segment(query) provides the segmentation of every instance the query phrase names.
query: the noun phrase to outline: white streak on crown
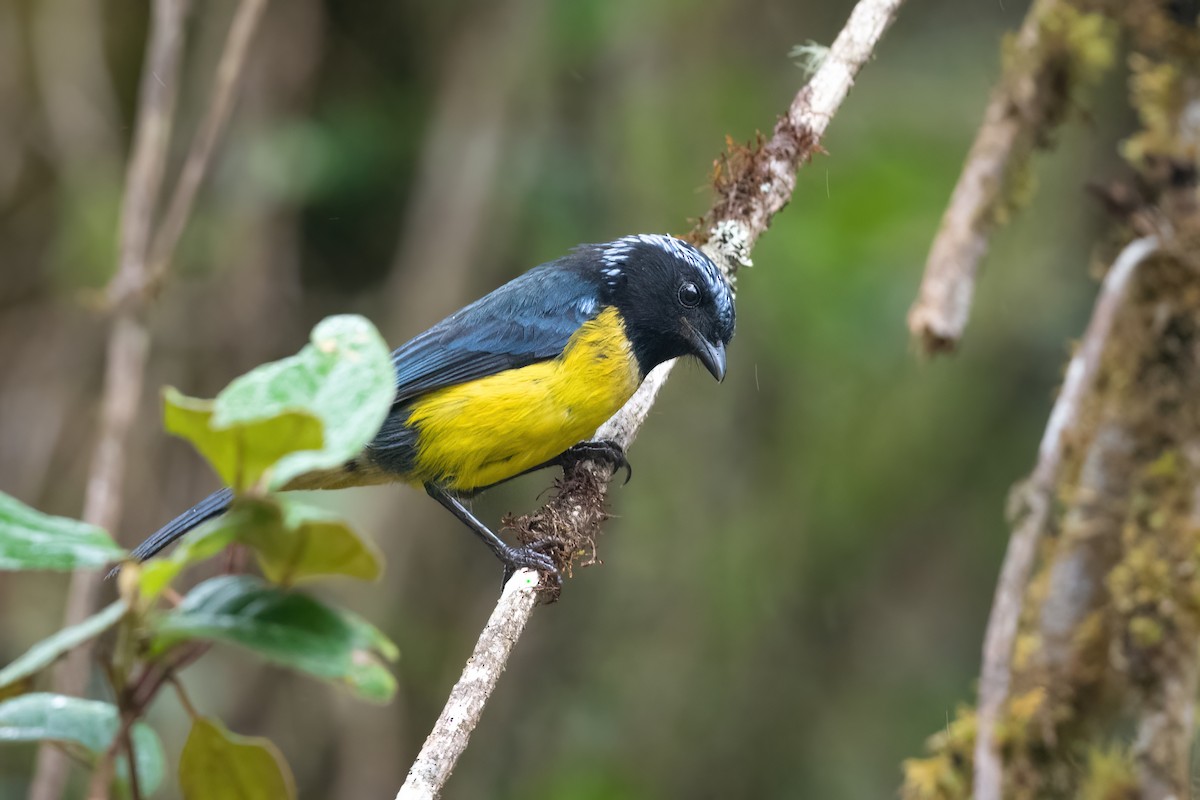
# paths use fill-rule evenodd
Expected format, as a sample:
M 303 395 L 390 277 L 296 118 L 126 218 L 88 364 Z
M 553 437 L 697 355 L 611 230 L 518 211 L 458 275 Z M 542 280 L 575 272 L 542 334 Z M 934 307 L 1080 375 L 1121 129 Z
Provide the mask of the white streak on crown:
M 602 272 L 612 280 L 620 275 L 621 267 L 629 258 L 636 247 L 640 245 L 648 245 L 659 249 L 696 267 L 702 274 L 712 289 L 726 284 L 726 280 L 714 263 L 696 248 L 684 241 L 668 235 L 654 234 L 637 234 L 624 237 L 609 243 L 601 247 L 601 259 L 609 268 Z

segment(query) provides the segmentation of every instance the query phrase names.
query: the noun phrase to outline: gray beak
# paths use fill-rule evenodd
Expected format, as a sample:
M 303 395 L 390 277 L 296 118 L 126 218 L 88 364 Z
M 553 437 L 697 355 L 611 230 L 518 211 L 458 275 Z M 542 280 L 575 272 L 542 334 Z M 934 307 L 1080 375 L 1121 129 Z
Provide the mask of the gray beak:
M 697 357 L 718 382 L 722 382 L 726 372 L 726 356 L 724 344 L 710 342 L 703 337 L 698 335 L 693 338 L 694 353 Z

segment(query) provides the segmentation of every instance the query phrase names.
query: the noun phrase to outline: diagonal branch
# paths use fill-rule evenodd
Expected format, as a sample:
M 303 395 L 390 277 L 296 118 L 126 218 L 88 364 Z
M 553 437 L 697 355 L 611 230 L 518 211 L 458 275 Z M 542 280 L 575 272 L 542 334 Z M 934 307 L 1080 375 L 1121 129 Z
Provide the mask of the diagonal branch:
M 819 68 L 776 125 L 771 137 L 755 150 L 740 151 L 722 164 L 733 172 L 717 179 L 717 198 L 700 231 L 692 235 L 732 281 L 741 265 L 749 265 L 752 247 L 769 226 L 773 217 L 789 202 L 795 187 L 797 169 L 819 150 L 819 142 L 854 81 L 896 15 L 904 0 L 860 0 Z M 437 724 L 425 742 L 396 800 L 437 798 L 461 755 L 518 637 L 536 606 L 537 590 L 531 584 L 531 574 L 523 570 L 511 578 Z M 609 475 L 606 467 L 583 462 L 569 472 L 558 495 L 533 515 L 512 522 L 519 535 L 548 537 L 572 544 L 593 540 L 606 516 L 604 505 Z M 598 438 L 614 440 L 626 448 L 633 441 L 674 363 L 669 362 L 652 371 L 629 402 L 596 433 Z M 567 560 L 578 548 L 568 546 Z
M 532 570 L 522 569 L 506 582 L 500 598 L 480 637 L 459 681 L 455 685 L 436 723 L 395 800 L 420 800 L 437 796 L 458 759 L 465 750 L 471 733 L 482 713 L 484 705 L 495 687 L 514 646 L 538 602 L 538 574 Z
M 968 321 L 977 274 L 994 230 L 1003 220 L 1015 182 L 1021 180 L 1021 166 L 1063 114 L 1066 61 L 1062 45 L 1046 41 L 1045 20 L 1068 0 L 1035 0 L 1014 40 L 1008 69 L 993 92 L 931 248 L 917 299 L 908 313 L 908 328 L 927 354 L 955 349 Z
M 1011 660 L 1026 588 L 1040 541 L 1051 516 L 1055 488 L 1063 458 L 1064 435 L 1078 416 L 1084 398 L 1093 385 L 1114 322 L 1122 306 L 1137 267 L 1156 252 L 1160 243 L 1153 235 L 1130 242 L 1118 256 L 1101 285 L 1092 316 L 1079 347 L 1069 364 L 1063 386 L 1038 447 L 1038 459 L 1025 491 L 1023 515 L 1010 540 L 1002 566 L 985 635 L 980 683 L 974 762 L 974 799 L 979 800 L 999 800 L 1002 796 L 1002 768 L 994 730 L 1012 681 Z
M 207 110 L 188 152 L 180 175 L 162 220 L 147 253 L 143 291 L 152 291 L 163 279 L 190 216 L 194 202 L 232 110 L 251 43 L 268 0 L 242 0 L 235 12 L 217 68 Z

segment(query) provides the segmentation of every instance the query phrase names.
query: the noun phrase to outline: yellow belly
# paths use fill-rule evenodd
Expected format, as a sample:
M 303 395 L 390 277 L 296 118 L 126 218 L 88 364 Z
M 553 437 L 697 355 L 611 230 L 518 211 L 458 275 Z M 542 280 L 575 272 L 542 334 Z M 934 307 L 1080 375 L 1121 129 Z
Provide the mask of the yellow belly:
M 588 437 L 629 399 L 642 379 L 620 317 L 611 307 L 581 327 L 558 358 L 429 393 L 415 402 L 406 424 L 420 431 L 412 480 L 436 480 L 451 490 L 469 490 L 497 483 L 543 463 Z

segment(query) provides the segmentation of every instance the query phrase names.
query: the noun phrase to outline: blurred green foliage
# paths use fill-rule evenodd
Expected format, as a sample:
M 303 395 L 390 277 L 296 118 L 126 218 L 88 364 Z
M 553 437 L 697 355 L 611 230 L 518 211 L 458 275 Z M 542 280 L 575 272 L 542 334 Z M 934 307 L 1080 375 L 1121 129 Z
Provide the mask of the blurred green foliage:
M 449 796 L 466 798 L 883 797 L 895 793 L 902 763 L 971 696 L 984 621 L 1006 534 L 1003 509 L 1008 487 L 1028 470 L 1069 342 L 1090 299 L 1089 243 L 1102 221 L 1082 185 L 1115 172 L 1113 144 L 1124 126 L 1103 100 L 1036 163 L 1039 193 L 993 245 L 962 352 L 931 364 L 916 358 L 903 325 L 930 242 L 998 69 L 1001 33 L 1017 27 L 1027 4 L 934 2 L 907 6 L 828 131 L 825 154 L 803 169 L 794 199 L 759 245 L 739 285 L 739 324 L 723 386 L 692 368 L 678 369 L 632 451 L 634 482 L 613 492 L 615 515 L 599 545 L 604 566 L 580 571 L 556 606 L 538 611 L 455 777 Z M 154 349 L 119 540 L 130 545 L 217 486 L 190 449 L 161 435 L 151 394 L 166 383 L 209 396 L 248 366 L 296 351 L 317 318 L 350 310 L 371 316 L 395 345 L 511 276 L 576 244 L 638 231 L 682 232 L 708 207 L 708 174 L 727 134 L 742 142 L 771 127 L 804 78 L 787 56 L 798 42 L 831 42 L 852 3 L 554 0 L 388 4 L 295 0 L 271 5 L 232 129 L 154 316 Z M 102 33 L 112 104 L 93 91 L 83 105 L 109 134 L 72 142 L 48 111 L 54 87 L 90 85 L 53 44 L 71 33 L 36 27 L 66 0 L 13 0 L 0 24 L 23 49 L 0 49 L 0 108 L 0 357 L 0 487 L 45 510 L 77 516 L 94 422 L 103 340 L 82 292 L 112 274 L 112 230 L 145 20 L 105 3 Z M 384 582 L 331 592 L 378 626 L 404 651 L 393 705 L 366 709 L 235 653 L 213 654 L 187 673 L 190 695 L 235 731 L 269 736 L 292 764 L 305 797 L 391 796 L 439 709 L 499 589 L 495 566 L 435 505 L 412 490 L 373 489 L 313 497 L 372 532 L 390 564 Z M 8 663 L 59 622 L 63 583 L 6 577 L 0 587 L 0 662 Z M 188 131 L 232 3 L 221 0 L 196 11 L 192 33 L 199 45 L 179 122 Z M 531 507 L 547 482 L 541 475 L 482 498 L 475 507 L 485 520 Z M 0 751 L 0 798 L 21 797 L 32 750 Z M 152 711 L 169 753 L 180 753 L 189 725 L 166 703 Z

